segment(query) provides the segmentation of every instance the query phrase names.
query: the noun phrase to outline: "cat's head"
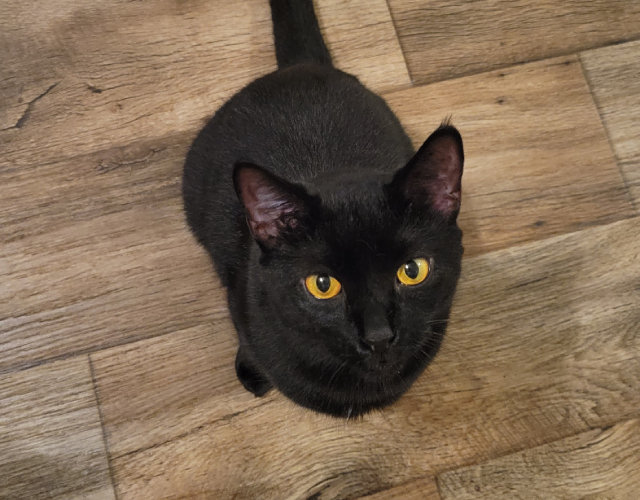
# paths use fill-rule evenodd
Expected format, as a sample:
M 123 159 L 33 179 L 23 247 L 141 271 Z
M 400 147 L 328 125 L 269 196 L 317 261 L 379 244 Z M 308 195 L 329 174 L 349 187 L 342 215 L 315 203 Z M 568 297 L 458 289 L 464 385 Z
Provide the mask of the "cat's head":
M 408 164 L 394 174 L 371 179 L 372 175 L 316 180 L 305 186 L 289 184 L 257 166 L 239 163 L 234 172 L 234 181 L 255 245 L 247 280 L 247 308 L 251 323 L 246 342 L 269 379 L 286 395 L 304 406 L 336 415 L 354 415 L 389 404 L 403 394 L 436 353 L 443 336 L 459 274 L 462 254 L 461 232 L 455 223 L 460 209 L 463 148 L 459 132 L 448 124 L 434 131 Z

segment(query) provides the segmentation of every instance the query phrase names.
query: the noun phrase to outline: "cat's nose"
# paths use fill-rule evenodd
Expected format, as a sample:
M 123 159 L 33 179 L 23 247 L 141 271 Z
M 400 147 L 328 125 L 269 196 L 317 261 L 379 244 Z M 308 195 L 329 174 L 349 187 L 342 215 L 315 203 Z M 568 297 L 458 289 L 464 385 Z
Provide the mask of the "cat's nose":
M 391 343 L 391 339 L 387 340 L 373 341 L 365 341 L 365 342 L 371 351 L 380 355 L 381 355 L 387 352 L 389 348 Z
M 378 355 L 382 355 L 388 351 L 391 343 L 394 339 L 395 335 L 388 320 L 385 313 L 385 309 L 377 304 L 371 306 L 365 310 L 363 321 L 363 334 L 362 338 L 363 342 L 368 349 Z
M 366 331 L 363 340 L 367 347 L 373 352 L 379 355 L 386 353 L 388 351 L 391 344 L 395 338 L 395 335 L 389 325 L 380 325 L 375 328 Z

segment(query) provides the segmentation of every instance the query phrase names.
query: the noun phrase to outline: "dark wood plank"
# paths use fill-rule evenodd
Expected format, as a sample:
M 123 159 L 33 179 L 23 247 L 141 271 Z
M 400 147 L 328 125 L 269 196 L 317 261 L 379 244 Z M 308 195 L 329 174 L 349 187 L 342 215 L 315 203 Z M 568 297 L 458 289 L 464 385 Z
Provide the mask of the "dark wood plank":
M 163 0 L 148 2 L 47 0 L 34 9 L 28 3 L 12 0 L 5 3 L 0 21 L 0 49 L 3 59 L 0 81 L 0 169 L 23 167 L 198 128 L 230 95 L 255 78 L 276 69 L 268 2 L 262 0 L 216 1 L 191 0 L 187 1 Z M 385 0 L 319 0 L 318 12 L 337 66 L 355 74 L 377 91 L 409 86 L 409 77 Z
M 188 147 L 195 134 L 194 130 L 189 133 L 133 143 L 125 146 L 115 146 L 99 152 L 29 167 L 18 168 L 0 173 L 2 196 L 0 200 L 0 242 L 7 243 L 29 237 L 58 232 L 84 222 L 85 228 L 94 219 L 132 209 L 139 210 L 149 206 L 162 205 L 180 208 L 182 166 Z M 73 232 L 67 232 L 67 238 L 73 237 Z M 96 232 L 100 232 L 100 226 L 94 225 Z M 136 232 L 137 228 L 133 225 L 130 232 Z
M 637 355 L 640 348 L 640 269 L 637 243 L 640 238 L 640 217 L 489 254 L 466 260 L 447 340 L 435 363 L 395 406 L 357 421 L 339 421 L 298 408 L 276 392 L 261 401 L 250 396 L 233 377 L 233 333 L 229 324 L 211 330 L 191 330 L 93 355 L 118 492 L 121 499 L 204 498 L 306 498 L 315 494 L 324 499 L 357 497 L 470 464 L 478 463 L 631 418 L 640 412 L 640 366 Z
M 454 124 L 460 128 L 465 144 L 465 169 L 463 177 L 463 198 L 460 219 L 467 256 L 564 233 L 630 216 L 634 214 L 596 109 L 576 57 L 570 56 L 521 66 L 394 93 L 386 97 L 418 146 L 446 116 L 452 115 Z
M 630 194 L 635 203 L 636 209 L 640 212 L 640 42 L 632 42 L 627 44 L 586 52 L 580 55 L 581 60 L 604 123 L 607 129 L 611 143 Z
M 631 420 L 606 429 L 596 429 L 546 445 L 497 459 L 489 462 L 440 475 L 438 481 L 443 500 L 531 500 L 543 498 L 547 500 L 635 500 L 640 490 L 640 420 Z
M 13 374 L 0 376 L 0 498 L 8 500 L 115 500 L 114 492 L 109 475 L 106 453 L 88 359 L 84 357 L 54 363 Z
M 621 41 L 640 37 L 640 4 L 634 0 L 566 0 L 561 2 L 526 0 L 477 0 L 473 2 L 442 0 L 388 0 L 413 81 L 420 83 L 429 83 L 531 61 L 564 55 Z

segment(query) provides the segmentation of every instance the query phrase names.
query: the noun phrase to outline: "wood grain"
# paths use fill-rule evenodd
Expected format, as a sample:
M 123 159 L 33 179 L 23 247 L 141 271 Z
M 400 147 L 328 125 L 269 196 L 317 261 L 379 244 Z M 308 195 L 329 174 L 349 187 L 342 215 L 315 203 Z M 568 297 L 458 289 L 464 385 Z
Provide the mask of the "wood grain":
M 587 52 L 579 55 L 604 123 L 607 129 L 611 143 L 630 194 L 635 203 L 636 209 L 640 212 L 640 41 Z
M 319 23 L 332 57 L 335 66 L 358 77 L 362 83 L 376 92 L 385 92 L 411 85 L 409 73 L 386 0 L 313 0 Z
M 173 207 L 178 211 L 180 203 L 182 168 L 188 147 L 195 135 L 195 130 L 188 133 L 113 147 L 94 153 L 38 165 L 13 169 L 0 173 L 0 227 L 0 242 L 7 243 L 34 236 L 55 233 L 80 223 L 85 224 L 101 217 L 132 209 L 139 209 L 159 205 Z M 136 232 L 137 228 L 133 225 L 130 232 Z M 100 225 L 94 227 L 99 232 Z
M 0 80 L 0 169 L 23 167 L 96 151 L 145 139 L 156 138 L 198 128 L 228 97 L 255 78 L 276 69 L 268 2 L 261 0 L 223 1 L 190 0 L 186 1 L 162 0 L 151 2 L 52 0 L 41 2 L 35 10 L 25 2 L 11 0 L 5 3 L 0 21 L 0 53 L 4 54 Z M 318 12 L 337 66 L 355 74 L 376 91 L 408 86 L 409 77 L 385 0 L 319 0 Z
M 472 2 L 444 0 L 388 0 L 413 81 L 420 83 L 429 83 L 530 61 L 553 57 L 640 37 L 640 4 L 634 0 L 565 0 L 561 2 L 526 0 L 477 0 Z
M 154 446 L 208 424 L 265 403 L 270 397 L 258 398 L 239 387 L 233 366 L 238 340 L 229 318 L 222 318 L 217 322 L 195 327 L 170 334 L 101 351 L 91 355 L 94 368 L 100 379 L 99 393 L 102 407 L 107 410 L 104 414 L 110 457 L 115 458 Z M 152 375 L 149 371 L 150 361 L 155 367 Z
M 360 498 L 359 500 L 387 500 L 391 499 L 396 500 L 441 500 L 435 479 L 431 478 L 423 478 L 389 489 L 381 491 L 377 493 Z
M 107 459 L 87 356 L 55 363 L 14 374 L 0 376 L 0 498 L 4 500 L 115 500 L 114 492 L 109 475 Z
M 0 370 L 7 370 L 51 358 L 98 349 L 137 339 L 167 333 L 212 321 L 228 314 L 224 296 L 214 275 L 208 256 L 197 245 L 187 230 L 179 200 L 174 198 L 171 203 L 141 204 L 137 207 L 73 224 L 52 232 L 11 242 L 0 247 L 0 338 Z
M 395 406 L 357 421 L 343 422 L 300 409 L 275 392 L 262 401 L 251 398 L 233 378 L 232 334 L 230 325 L 213 328 L 210 336 L 203 330 L 190 330 L 93 355 L 97 380 L 119 499 L 208 498 L 307 498 L 330 499 L 359 497 L 417 479 L 549 442 L 636 416 L 640 410 L 640 335 L 640 255 L 637 250 L 640 233 L 640 217 L 464 260 L 463 276 L 447 340 L 435 363 Z
M 576 436 L 494 460 L 490 462 L 443 474 L 438 477 L 442 500 L 526 500 L 543 498 L 547 500 L 580 500 L 587 499 L 636 500 L 640 489 L 640 420 L 631 420 L 606 429 L 595 429 Z
M 540 62 L 389 94 L 386 99 L 398 115 L 418 147 L 448 114 L 462 133 L 465 146 L 462 210 L 459 221 L 464 233 L 465 255 L 472 255 L 620 219 L 634 214 L 593 101 L 576 56 Z

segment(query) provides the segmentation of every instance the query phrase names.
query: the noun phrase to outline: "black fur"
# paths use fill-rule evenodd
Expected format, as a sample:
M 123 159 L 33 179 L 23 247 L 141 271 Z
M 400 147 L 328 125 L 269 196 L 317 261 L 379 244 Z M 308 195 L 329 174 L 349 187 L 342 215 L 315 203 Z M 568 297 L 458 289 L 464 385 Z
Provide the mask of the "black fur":
M 279 68 L 282 68 L 304 62 L 314 62 L 327 65 L 331 65 L 331 56 L 322 38 L 311 0 L 270 0 L 271 6 L 276 55 Z
M 457 226 L 463 157 L 462 141 L 456 129 L 446 124 L 438 129 L 415 155 L 410 141 L 386 103 L 359 83 L 357 79 L 332 67 L 319 32 L 309 44 L 294 50 L 280 37 L 292 32 L 313 34 L 317 26 L 310 0 L 273 0 L 272 9 L 280 69 L 253 82 L 228 101 L 198 135 L 187 156 L 183 181 L 183 194 L 188 223 L 200 243 L 208 250 L 228 294 L 229 305 L 240 343 L 236 364 L 237 375 L 246 389 L 260 397 L 273 386 L 300 405 L 337 416 L 354 416 L 392 403 L 406 391 L 438 351 L 460 271 L 462 251 L 461 232 Z M 399 284 L 395 272 L 407 259 L 426 257 L 433 268 L 424 283 L 411 287 Z M 340 280 L 343 290 L 333 299 L 318 300 L 305 289 L 304 277 L 325 272 Z

